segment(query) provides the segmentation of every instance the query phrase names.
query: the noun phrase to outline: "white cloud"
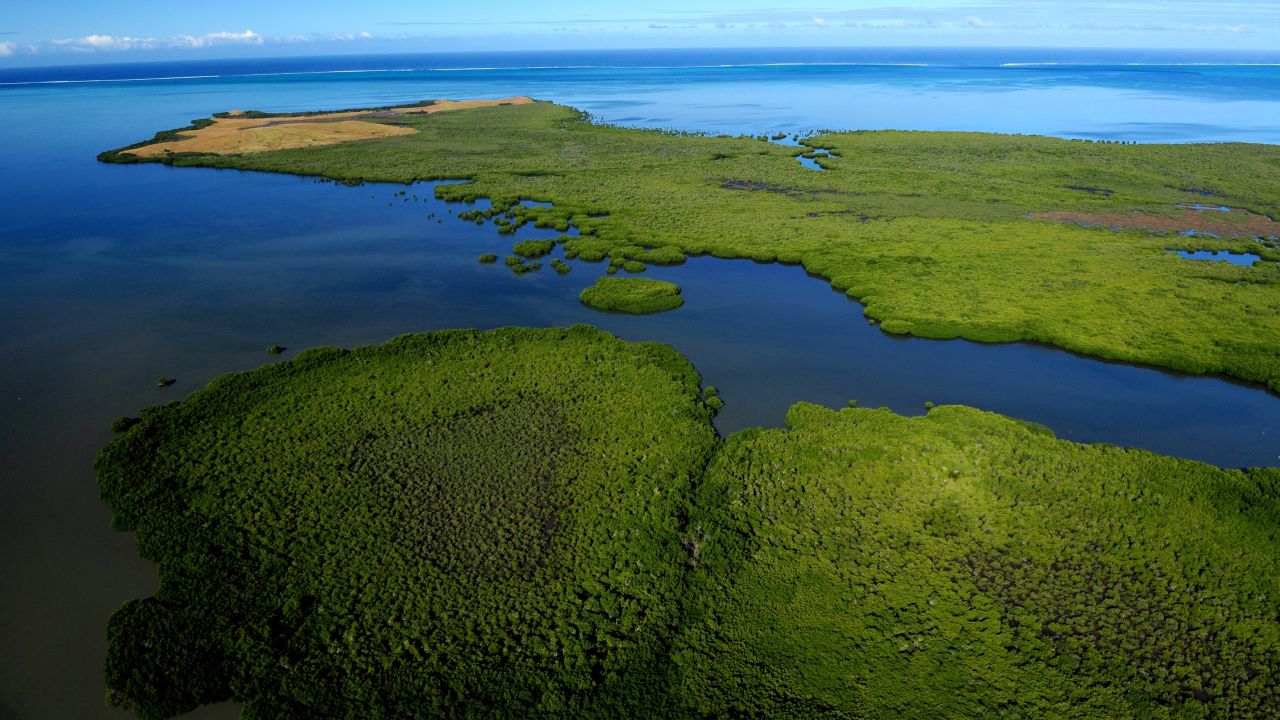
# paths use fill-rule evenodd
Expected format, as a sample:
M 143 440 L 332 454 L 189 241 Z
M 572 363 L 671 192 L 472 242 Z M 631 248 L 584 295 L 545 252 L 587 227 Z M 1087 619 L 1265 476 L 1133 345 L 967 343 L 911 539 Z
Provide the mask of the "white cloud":
M 828 27 L 830 25 L 826 19 L 818 17 L 811 17 L 812 23 L 816 26 L 822 28 Z
M 159 41 L 153 38 L 137 38 L 126 36 L 119 36 L 93 34 L 81 38 L 71 39 L 58 39 L 50 41 L 50 45 L 56 48 L 85 52 L 100 51 L 123 51 L 137 49 L 151 49 L 159 47 Z
M 168 38 L 146 38 L 93 34 L 81 38 L 61 39 L 52 40 L 48 44 L 53 48 L 80 52 L 111 51 L 118 52 L 134 50 L 205 48 L 230 44 L 240 44 L 261 45 L 264 41 L 263 37 L 248 28 L 242 32 L 214 32 L 199 36 L 187 35 L 180 35 Z
M 0 57 L 7 57 L 13 55 L 17 49 L 15 43 L 4 42 L 0 42 Z
M 19 52 L 37 53 L 43 50 L 80 53 L 101 52 L 118 52 L 148 50 L 169 50 L 202 49 L 234 45 L 259 46 L 269 44 L 321 43 L 328 42 L 351 42 L 375 39 L 373 35 L 368 32 L 276 36 L 265 37 L 250 29 L 239 32 L 220 31 L 197 35 L 179 35 L 165 38 L 120 36 L 101 34 L 93 34 L 83 37 L 51 40 L 39 46 L 17 46 L 12 43 L 0 43 L 0 58 Z
M 315 34 L 305 35 L 295 34 L 265 38 L 263 40 L 266 44 L 279 43 L 291 44 L 323 42 L 348 42 L 362 40 L 371 40 L 374 36 L 367 32 L 363 31 L 358 33 Z M 394 39 L 403 39 L 409 37 L 404 32 L 390 37 Z M 256 44 L 264 44 L 260 42 Z
M 200 36 L 181 35 L 173 39 L 173 45 L 177 47 L 185 47 L 200 48 L 226 44 L 246 44 L 259 45 L 263 44 L 263 38 L 252 30 L 248 29 L 242 32 L 218 32 L 210 33 Z
M 996 27 L 996 23 L 984 19 L 978 16 L 967 16 L 965 19 L 965 24 L 970 27 L 975 28 L 991 28 Z

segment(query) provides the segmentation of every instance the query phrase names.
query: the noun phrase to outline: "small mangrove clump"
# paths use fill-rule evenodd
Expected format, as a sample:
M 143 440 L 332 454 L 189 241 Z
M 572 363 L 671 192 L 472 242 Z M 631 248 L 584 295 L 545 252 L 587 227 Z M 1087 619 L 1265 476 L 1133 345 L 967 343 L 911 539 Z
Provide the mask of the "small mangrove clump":
M 176 383 L 176 380 L 162 376 L 156 380 L 156 388 L 166 388 Z
M 121 416 L 114 419 L 110 424 L 109 428 L 112 433 L 119 434 L 124 433 L 139 422 L 140 418 L 125 416 Z
M 584 304 L 598 310 L 636 314 L 649 314 L 663 312 L 675 309 L 683 305 L 680 288 L 676 284 L 664 281 L 636 278 L 599 278 L 594 285 L 583 290 L 579 298 Z
M 557 273 L 561 275 L 568 274 L 571 270 L 571 266 L 567 263 L 557 258 L 550 261 L 550 264 Z
M 286 348 L 280 345 L 272 344 L 266 348 L 267 354 L 274 356 L 278 356 L 285 352 Z
M 706 406 L 711 409 L 714 414 L 718 414 L 723 409 L 724 405 L 723 399 L 719 397 L 718 389 L 714 386 L 706 386 L 703 391 L 703 401 Z
M 548 254 L 554 249 L 556 244 L 554 240 L 527 240 L 516 243 L 513 247 L 514 254 L 524 257 L 539 257 Z
M 679 264 L 686 261 L 686 257 L 677 246 L 663 246 L 650 249 L 635 258 L 646 262 L 650 264 L 667 265 Z
M 491 253 L 487 253 L 479 256 L 479 262 L 482 264 L 492 264 L 497 262 L 498 255 Z

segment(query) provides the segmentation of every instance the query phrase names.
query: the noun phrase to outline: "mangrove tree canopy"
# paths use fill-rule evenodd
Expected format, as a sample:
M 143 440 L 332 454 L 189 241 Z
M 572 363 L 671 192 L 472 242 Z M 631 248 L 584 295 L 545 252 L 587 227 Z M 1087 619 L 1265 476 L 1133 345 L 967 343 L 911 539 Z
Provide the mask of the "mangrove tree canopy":
M 373 348 L 308 350 L 295 359 L 219 379 L 186 399 L 116 425 L 121 434 L 98 457 L 99 481 L 117 529 L 135 531 L 140 553 L 158 564 L 162 583 L 153 597 L 127 603 L 110 620 L 106 677 L 112 704 L 158 719 L 228 697 L 242 701 L 246 718 L 626 717 L 897 718 L 1276 718 L 1280 705 L 1280 470 L 1235 471 L 1121 448 L 1063 442 L 1037 426 L 966 408 L 941 406 L 916 419 L 881 410 L 794 406 L 785 430 L 747 430 L 719 442 L 710 422 L 720 397 L 668 346 L 626 343 L 594 328 L 548 330 L 451 331 L 405 336 Z

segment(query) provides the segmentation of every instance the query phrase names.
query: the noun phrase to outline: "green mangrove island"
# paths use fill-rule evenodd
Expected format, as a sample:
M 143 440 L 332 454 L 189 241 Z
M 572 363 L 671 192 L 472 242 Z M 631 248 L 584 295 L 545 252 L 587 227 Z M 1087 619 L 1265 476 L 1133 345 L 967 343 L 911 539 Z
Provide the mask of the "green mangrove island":
M 127 603 L 111 618 L 106 673 L 110 702 L 146 718 L 167 718 L 205 703 L 238 699 L 247 718 L 621 717 L 920 718 L 1274 718 L 1280 711 L 1280 469 L 1234 471 L 1150 453 L 1060 441 L 1040 427 L 962 407 L 939 407 L 916 419 L 877 409 L 793 407 L 785 429 L 744 431 L 721 441 L 710 422 L 719 400 L 685 359 L 664 345 L 628 343 L 584 325 L 566 329 L 441 332 L 403 336 L 375 348 L 309 350 L 294 359 L 223 377 L 187 398 L 115 425 L 120 434 L 98 457 L 98 480 L 117 529 L 135 532 L 140 553 L 158 565 L 162 583 L 153 597 Z
M 602 277 L 597 279 L 594 285 L 584 289 L 580 295 L 581 302 L 588 306 L 599 310 L 635 314 L 651 314 L 673 310 L 683 305 L 684 301 L 680 294 L 680 287 L 670 282 L 639 278 L 618 278 Z
M 100 155 L 102 160 L 248 169 L 321 176 L 347 183 L 466 179 L 472 182 L 437 186 L 437 195 L 449 200 L 492 199 L 493 209 L 470 216 L 478 222 L 493 220 L 501 232 L 527 222 L 563 230 L 578 227 L 582 237 L 565 238 L 568 257 L 624 263 L 679 262 L 686 253 L 797 263 L 865 304 L 867 314 L 888 332 L 993 342 L 1036 341 L 1095 356 L 1198 373 L 1220 373 L 1280 389 L 1280 175 L 1280 147 L 1253 144 L 1137 145 L 1095 143 L 1032 136 L 920 132 L 834 132 L 804 139 L 803 147 L 784 147 L 756 137 L 712 137 L 601 125 L 577 110 L 543 101 L 426 113 L 417 106 L 362 115 L 359 120 L 411 131 L 339 144 L 234 154 L 182 150 L 182 130 L 159 133 L 167 152 L 148 153 L 148 142 Z M 1261 256 L 1252 267 L 1182 260 L 1169 249 L 1228 250 Z M 818 172 L 801 166 L 796 157 L 825 149 Z M 521 205 L 522 198 L 552 203 L 551 207 Z M 517 259 L 516 272 L 535 267 Z

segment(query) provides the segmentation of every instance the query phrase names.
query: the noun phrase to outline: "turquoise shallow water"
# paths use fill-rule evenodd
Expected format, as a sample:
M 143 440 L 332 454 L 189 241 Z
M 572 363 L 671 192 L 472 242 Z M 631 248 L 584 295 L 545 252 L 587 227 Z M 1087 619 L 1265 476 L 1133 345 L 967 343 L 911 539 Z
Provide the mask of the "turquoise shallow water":
M 918 413 L 925 401 L 966 403 L 1046 423 L 1066 438 L 1140 446 L 1232 466 L 1280 463 L 1280 399 L 1243 385 L 1100 362 L 1030 345 L 991 346 L 892 338 L 865 324 L 859 307 L 795 267 L 702 259 L 648 273 L 685 287 L 686 308 L 650 319 L 600 315 L 581 307 L 575 298 L 604 268 L 579 262 L 564 279 L 546 271 L 521 277 L 474 262 L 481 252 L 503 252 L 511 242 L 488 228 L 455 221 L 424 185 L 407 202 L 388 187 L 343 188 L 291 177 L 97 164 L 95 153 L 230 107 L 294 110 L 388 104 L 431 97 L 496 97 L 521 93 L 577 105 L 606 122 L 720 132 L 799 131 L 823 127 L 985 130 L 1146 141 L 1280 141 L 1280 67 L 1248 65 L 1129 64 L 1134 57 L 1071 55 L 1072 65 L 1044 65 L 1056 57 L 1021 52 L 852 55 L 831 51 L 345 58 L 0 71 L 0 174 L 0 404 L 0 446 L 7 461 L 0 482 L 0 647 L 0 717 L 106 717 L 99 678 L 106 616 L 120 603 L 154 589 L 154 571 L 133 555 L 132 537 L 109 532 L 90 466 L 111 418 L 149 404 L 176 399 L 217 375 L 266 363 L 265 346 L 374 343 L 402 332 L 446 327 L 593 322 L 630 339 L 666 341 L 687 354 L 728 402 L 720 429 L 780 423 L 787 404 L 802 399 L 839 406 L 849 399 Z M 160 374 L 179 380 L 165 392 L 152 387 Z

